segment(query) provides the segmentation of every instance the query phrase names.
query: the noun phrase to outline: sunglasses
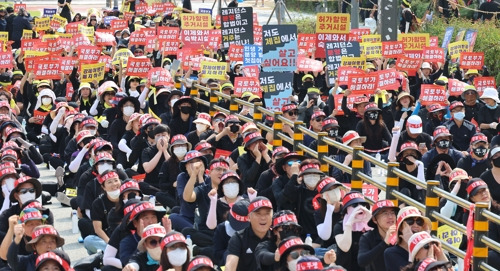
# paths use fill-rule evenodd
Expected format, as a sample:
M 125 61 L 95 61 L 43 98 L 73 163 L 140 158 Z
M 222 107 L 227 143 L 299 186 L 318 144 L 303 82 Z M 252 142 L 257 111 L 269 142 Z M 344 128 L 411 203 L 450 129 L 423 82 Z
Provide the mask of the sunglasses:
M 217 123 L 218 122 L 222 122 L 225 120 L 223 119 L 217 118 L 213 120 Z
M 321 122 L 326 118 L 322 117 L 317 117 L 313 119 L 317 122 Z
M 26 188 L 22 188 L 24 189 L 20 189 L 19 192 L 21 194 L 25 194 L 29 192 L 30 193 L 35 193 L 35 189 L 33 188 L 28 188 L 30 189 Z
M 289 111 L 286 113 L 290 116 L 298 116 L 298 110 L 292 110 L 294 111 Z
M 440 245 L 436 242 L 432 242 L 425 244 L 423 247 L 424 249 L 429 250 L 431 246 L 432 245 L 436 245 L 436 246 Z
M 307 250 L 301 250 L 303 251 L 298 252 L 300 251 L 293 251 L 289 254 L 292 259 L 294 260 L 300 257 L 301 256 L 306 256 L 310 255 L 310 252 Z
M 147 245 L 153 248 L 156 247 L 160 245 L 161 241 L 156 239 L 152 239 L 147 242 L 149 244 Z
M 424 220 L 423 218 L 419 217 L 417 218 L 410 218 L 405 220 L 406 223 L 410 226 L 411 226 L 416 222 L 417 225 L 419 226 L 423 226 L 425 221 Z
M 229 122 L 228 121 L 227 126 L 236 125 L 240 125 L 240 122 Z
M 289 161 L 286 163 L 290 166 L 291 166 L 295 163 L 301 163 L 301 161 L 299 160 L 295 160 L 293 161 Z

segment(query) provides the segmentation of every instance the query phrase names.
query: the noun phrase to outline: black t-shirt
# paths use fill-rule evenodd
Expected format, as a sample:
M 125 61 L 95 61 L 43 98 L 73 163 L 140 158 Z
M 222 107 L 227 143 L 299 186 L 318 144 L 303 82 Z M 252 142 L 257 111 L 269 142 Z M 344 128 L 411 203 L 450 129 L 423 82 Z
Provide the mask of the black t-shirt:
M 468 175 L 474 178 L 478 177 L 485 172 L 491 168 L 491 164 L 488 159 L 487 159 L 480 161 L 474 161 L 471 156 L 472 155 L 468 155 L 464 157 L 463 157 L 459 160 L 457 164 L 457 168 L 460 168 L 464 170 L 468 173 Z
M 485 172 L 479 177 L 488 185 L 488 188 L 491 194 L 492 199 L 498 202 L 500 202 L 500 185 L 495 179 L 493 175 L 491 170 L 489 170 Z
M 431 146 L 432 142 L 432 139 L 430 135 L 424 132 L 419 135 L 415 138 L 411 138 L 408 134 L 406 130 L 400 134 L 400 138 L 398 142 L 398 146 L 397 150 L 399 151 L 401 145 L 408 141 L 412 141 L 418 145 L 421 143 L 425 143 L 428 150 L 429 150 L 433 147 Z
M 220 149 L 232 152 L 234 150 L 241 146 L 243 142 L 243 137 L 239 134 L 235 142 L 232 141 L 227 135 L 223 137 L 218 141 L 216 141 L 215 137 L 213 137 L 208 141 L 211 145 L 217 149 Z
M 189 132 L 187 136 L 186 137 L 189 143 L 191 143 L 191 144 L 194 150 L 194 146 L 200 142 L 200 137 L 198 135 L 196 130 Z
M 115 203 L 110 201 L 106 195 L 107 194 L 103 194 L 93 201 L 91 211 L 91 217 L 92 221 L 100 221 L 102 224 L 102 228 L 106 233 L 109 237 L 112 233 L 113 232 L 109 229 L 108 218 L 108 214 L 110 214 L 111 209 L 117 204 Z M 114 213 L 115 217 L 118 214 Z
M 262 239 L 255 235 L 253 231 L 251 226 L 243 230 L 234 234 L 229 241 L 227 251 L 227 255 L 234 255 L 239 257 L 238 265 L 236 270 L 238 271 L 257 270 L 257 265 L 254 254 L 256 249 L 257 245 L 261 242 L 268 240 L 270 235 L 269 233 Z
M 361 267 L 357 264 L 357 259 L 359 247 L 359 241 L 364 232 L 352 232 L 352 241 L 349 251 L 345 252 L 338 248 L 337 255 L 337 264 L 341 266 L 350 271 L 361 271 L 365 269 Z M 343 222 L 341 219 L 334 227 L 334 236 L 344 233 L 343 228 Z
M 160 186 L 159 185 L 158 176 L 160 172 L 161 167 L 165 159 L 164 155 L 162 154 L 157 164 L 153 170 L 150 173 L 146 173 L 145 182 L 156 187 Z M 147 148 L 143 151 L 141 156 L 142 158 L 142 163 L 150 162 L 153 158 L 158 152 L 158 148 L 154 145 Z

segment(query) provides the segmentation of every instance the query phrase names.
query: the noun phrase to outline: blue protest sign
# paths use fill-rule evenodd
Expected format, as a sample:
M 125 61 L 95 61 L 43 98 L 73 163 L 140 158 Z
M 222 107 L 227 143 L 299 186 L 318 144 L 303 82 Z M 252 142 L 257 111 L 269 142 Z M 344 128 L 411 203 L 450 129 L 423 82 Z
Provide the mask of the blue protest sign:
M 297 29 L 297 25 L 264 25 L 262 34 L 263 36 L 263 55 L 262 66 L 264 71 L 269 72 L 277 71 L 288 72 L 293 72 L 296 70 L 298 50 Z
M 54 15 L 56 14 L 57 10 L 58 9 L 52 9 L 44 8 L 43 11 L 43 17 L 50 17 L 50 18 Z
M 293 90 L 293 72 L 287 72 L 283 73 L 279 72 L 261 72 L 259 75 L 261 90 L 262 88 L 264 101 L 267 109 L 275 111 L 281 111 L 281 107 L 285 104 L 289 103 L 289 99 L 292 94 Z
M 454 30 L 454 27 L 452 26 L 446 28 L 445 34 L 443 38 L 442 46 L 441 46 L 445 51 L 445 55 L 447 54 L 448 46 L 448 45 L 450 42 L 451 41 Z
M 251 66 L 260 65 L 262 61 L 262 54 L 263 56 L 262 46 L 256 45 L 246 44 L 244 45 L 243 58 L 243 66 Z
M 211 14 L 212 16 L 212 9 L 206 8 L 199 8 L 199 12 L 197 13 L 202 14 Z

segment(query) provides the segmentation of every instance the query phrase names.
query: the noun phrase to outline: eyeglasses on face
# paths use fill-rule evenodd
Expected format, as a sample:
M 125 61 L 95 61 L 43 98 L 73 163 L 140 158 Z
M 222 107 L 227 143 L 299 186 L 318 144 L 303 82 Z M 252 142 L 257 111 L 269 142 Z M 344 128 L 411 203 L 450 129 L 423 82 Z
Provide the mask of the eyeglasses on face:
M 35 189 L 33 188 L 22 188 L 24 189 L 20 189 L 19 192 L 21 194 L 25 194 L 29 192 L 30 193 L 35 193 Z
M 293 251 L 290 253 L 290 257 L 294 260 L 300 257 L 301 256 L 305 256 L 310 255 L 310 252 L 307 250 L 303 250 L 301 251 Z

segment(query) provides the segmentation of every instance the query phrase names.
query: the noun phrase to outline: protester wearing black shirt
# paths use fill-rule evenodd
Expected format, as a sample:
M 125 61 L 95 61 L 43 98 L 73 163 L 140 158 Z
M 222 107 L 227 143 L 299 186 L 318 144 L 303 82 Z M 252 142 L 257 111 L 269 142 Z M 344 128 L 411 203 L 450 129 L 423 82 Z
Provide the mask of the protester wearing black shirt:
M 460 159 L 457 164 L 457 168 L 463 169 L 467 172 L 469 176 L 473 177 L 478 177 L 485 172 L 491 168 L 491 164 L 487 158 L 488 151 L 489 145 L 487 139 L 485 135 L 481 133 L 477 133 L 471 138 L 470 143 L 470 150 L 468 155 Z
M 242 145 L 243 139 L 240 132 L 241 128 L 239 119 L 233 115 L 228 115 L 225 120 L 225 128 L 214 137 L 213 137 L 207 141 L 217 149 L 221 149 L 222 150 L 231 152 L 235 149 Z
M 150 146 L 143 151 L 141 156 L 142 160 L 142 164 L 146 173 L 146 178 L 145 176 L 144 182 L 148 184 L 157 188 L 159 187 L 158 175 L 159 175 L 161 167 L 164 161 L 170 159 L 170 155 L 168 152 L 168 146 L 170 138 L 170 129 L 168 126 L 161 124 L 154 128 L 151 135 L 154 138 L 155 144 Z
M 270 151 L 264 143 L 265 139 L 261 135 L 259 132 L 247 132 L 244 137 L 245 147 L 246 153 L 242 155 L 237 158 L 238 168 L 242 176 L 242 180 L 246 187 L 255 187 L 259 176 L 268 169 L 268 165 L 271 160 Z
M 196 129 L 196 125 L 193 123 L 194 117 L 196 113 L 197 108 L 197 104 L 191 97 L 187 96 L 183 96 L 175 102 L 173 106 L 173 113 L 172 118 L 169 123 L 169 126 L 171 130 L 171 134 L 174 135 L 181 134 L 186 135 L 190 132 Z

